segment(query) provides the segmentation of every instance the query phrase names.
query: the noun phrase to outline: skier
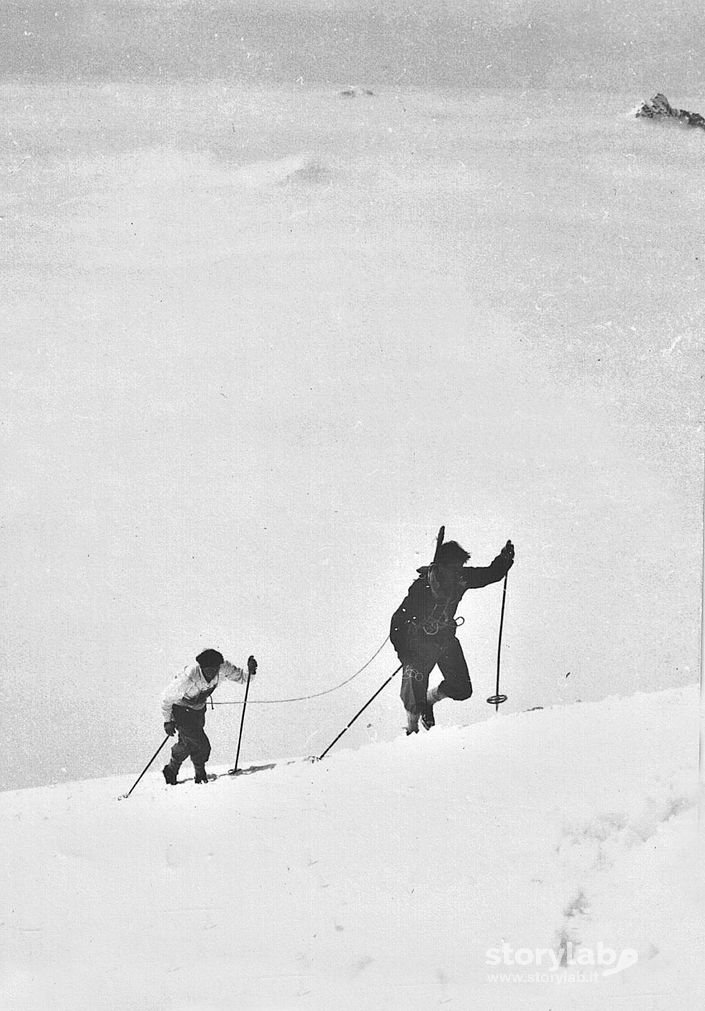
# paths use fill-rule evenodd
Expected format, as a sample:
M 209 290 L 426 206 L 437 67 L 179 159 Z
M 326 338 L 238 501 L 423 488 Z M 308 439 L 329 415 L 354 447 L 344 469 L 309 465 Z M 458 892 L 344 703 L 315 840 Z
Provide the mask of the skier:
M 225 660 L 219 650 L 207 649 L 196 656 L 196 666 L 186 666 L 182 672 L 174 677 L 164 692 L 162 704 L 165 732 L 172 737 L 178 730 L 178 741 L 172 748 L 171 761 L 162 770 L 166 783 L 176 785 L 178 772 L 183 761 L 190 756 L 194 766 L 196 783 L 208 783 L 205 765 L 210 755 L 211 747 L 204 730 L 206 700 L 213 692 L 222 678 L 240 683 L 255 675 L 258 664 L 252 655 L 247 660 L 247 672 Z
M 514 561 L 514 548 L 510 540 L 488 567 L 465 566 L 470 556 L 455 540 L 439 545 L 432 565 L 418 568 L 419 576 L 410 587 L 407 596 L 391 618 L 390 639 L 403 666 L 401 696 L 407 715 L 407 735 L 418 732 L 419 717 L 427 731 L 435 724 L 433 706 L 442 699 L 449 698 L 459 701 L 467 699 L 472 695 L 472 685 L 462 648 L 456 636 L 456 627 L 463 622 L 454 618 L 460 600 L 467 589 L 483 587 L 503 579 Z M 429 675 L 437 664 L 444 678 L 436 688 L 428 690 Z

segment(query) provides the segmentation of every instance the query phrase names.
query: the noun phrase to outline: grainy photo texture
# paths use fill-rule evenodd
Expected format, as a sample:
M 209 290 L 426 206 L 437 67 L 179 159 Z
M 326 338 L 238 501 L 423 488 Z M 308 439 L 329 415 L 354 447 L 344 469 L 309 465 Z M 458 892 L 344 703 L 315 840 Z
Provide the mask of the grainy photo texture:
M 430 1008 L 655 1011 L 704 1006 L 705 895 L 699 809 L 703 458 L 705 14 L 692 0 L 14 0 L 0 6 L 0 157 L 3 613 L 0 778 L 0 1005 L 8 1011 L 422 1011 Z

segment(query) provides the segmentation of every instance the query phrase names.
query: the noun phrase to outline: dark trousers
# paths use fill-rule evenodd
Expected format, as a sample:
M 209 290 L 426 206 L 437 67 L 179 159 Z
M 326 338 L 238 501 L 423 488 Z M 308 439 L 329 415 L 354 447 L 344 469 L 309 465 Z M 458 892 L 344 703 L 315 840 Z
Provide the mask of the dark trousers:
M 204 767 L 210 755 L 211 746 L 208 738 L 204 731 L 205 719 L 205 710 L 194 710 L 174 705 L 172 709 L 172 717 L 178 731 L 178 739 L 171 752 L 171 765 L 177 772 L 185 759 L 190 757 L 195 768 Z
M 430 673 L 436 665 L 444 676 L 437 690 L 447 697 L 459 701 L 468 699 L 472 694 L 472 685 L 462 648 L 455 634 L 441 633 L 435 636 L 428 636 L 415 628 L 400 635 L 391 634 L 392 642 L 401 661 L 404 665 L 400 695 L 406 710 L 419 716 L 426 705 L 426 696 Z

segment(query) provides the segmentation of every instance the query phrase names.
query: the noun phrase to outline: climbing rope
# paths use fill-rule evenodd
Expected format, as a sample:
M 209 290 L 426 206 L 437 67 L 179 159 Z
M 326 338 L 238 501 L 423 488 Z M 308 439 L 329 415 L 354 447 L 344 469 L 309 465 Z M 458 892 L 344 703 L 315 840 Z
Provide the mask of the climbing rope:
M 355 673 L 339 684 L 333 687 L 311 694 L 298 697 L 277 699 L 264 700 L 250 699 L 248 704 L 276 704 L 297 702 L 317 698 L 334 692 L 348 684 L 363 672 L 376 658 L 389 640 L 388 635 L 383 642 L 375 652 Z M 240 700 L 212 702 L 211 698 L 211 702 L 213 706 L 225 705 L 241 705 L 244 703 Z

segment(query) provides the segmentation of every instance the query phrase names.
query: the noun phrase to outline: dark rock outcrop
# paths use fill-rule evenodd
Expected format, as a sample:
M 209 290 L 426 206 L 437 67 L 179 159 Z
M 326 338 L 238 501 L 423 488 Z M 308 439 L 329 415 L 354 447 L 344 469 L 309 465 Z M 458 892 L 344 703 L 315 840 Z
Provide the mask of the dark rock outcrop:
M 636 112 L 636 116 L 650 119 L 665 118 L 674 119 L 686 125 L 705 129 L 705 118 L 701 114 L 673 108 L 664 94 L 658 93 L 649 102 L 644 102 Z

